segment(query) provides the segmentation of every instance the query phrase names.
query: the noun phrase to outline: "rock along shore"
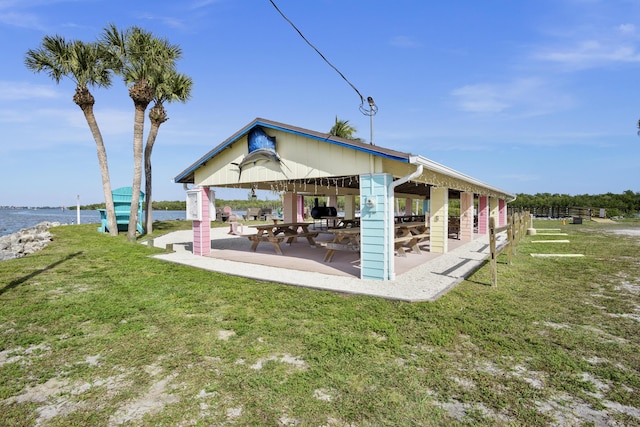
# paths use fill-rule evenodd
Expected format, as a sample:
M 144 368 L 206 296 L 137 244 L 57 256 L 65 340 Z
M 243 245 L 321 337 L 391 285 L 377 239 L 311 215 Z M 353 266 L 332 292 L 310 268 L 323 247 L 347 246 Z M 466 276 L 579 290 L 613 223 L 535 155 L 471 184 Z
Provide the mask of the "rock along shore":
M 50 227 L 60 226 L 59 222 L 42 222 L 33 227 L 22 229 L 15 233 L 0 237 L 0 261 L 22 257 L 36 252 L 46 247 L 48 243 L 52 241 L 52 234 L 48 231 Z

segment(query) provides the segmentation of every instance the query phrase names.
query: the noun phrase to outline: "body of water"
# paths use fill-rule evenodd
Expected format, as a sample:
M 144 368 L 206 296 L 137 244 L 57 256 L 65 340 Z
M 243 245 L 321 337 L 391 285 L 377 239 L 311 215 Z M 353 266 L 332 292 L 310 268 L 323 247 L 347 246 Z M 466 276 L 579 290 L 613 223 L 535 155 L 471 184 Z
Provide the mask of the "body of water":
M 24 228 L 32 227 L 44 221 L 53 222 L 58 222 L 61 224 L 77 224 L 77 213 L 75 209 L 71 210 L 58 208 L 59 209 L 0 209 L 0 236 L 2 236 L 14 233 Z M 186 216 L 185 211 L 157 210 L 153 210 L 153 220 L 184 220 Z M 94 210 L 80 210 L 80 224 L 87 224 L 91 223 L 100 224 L 100 215 L 98 211 Z

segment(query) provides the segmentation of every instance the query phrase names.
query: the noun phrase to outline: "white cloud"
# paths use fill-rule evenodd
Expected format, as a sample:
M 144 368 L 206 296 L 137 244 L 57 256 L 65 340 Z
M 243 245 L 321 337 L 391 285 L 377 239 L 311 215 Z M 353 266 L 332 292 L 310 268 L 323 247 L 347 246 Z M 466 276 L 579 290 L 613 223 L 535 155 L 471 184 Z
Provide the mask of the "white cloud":
M 401 35 L 392 38 L 389 42 L 390 45 L 395 47 L 408 48 L 419 47 L 420 45 L 419 43 L 410 37 Z
M 567 108 L 573 103 L 570 97 L 553 88 L 546 82 L 539 78 L 520 78 L 504 83 L 484 83 L 468 85 L 455 89 L 451 93 L 455 99 L 458 109 L 467 112 L 486 114 L 509 113 L 523 117 L 547 114 Z
M 636 28 L 634 24 L 622 24 L 618 26 L 618 31 L 625 34 L 635 34 L 636 32 Z
M 549 49 L 537 53 L 534 57 L 540 60 L 553 62 L 563 64 L 577 68 L 588 68 L 615 63 L 631 63 L 640 62 L 640 53 L 635 46 L 628 44 L 615 44 L 603 42 L 596 40 L 586 40 L 567 48 Z
M 163 16 L 155 15 L 148 13 L 138 15 L 138 19 L 143 19 L 151 21 L 155 21 L 159 22 L 168 27 L 178 29 L 183 29 L 188 27 L 184 20 L 169 16 Z
M 38 16 L 33 14 L 27 13 L 10 12 L 8 13 L 0 13 L 0 24 L 10 26 L 30 29 L 43 30 L 46 28 L 41 22 Z
M 100 127 L 101 131 L 105 136 L 110 135 L 124 135 L 128 134 L 132 136 L 133 128 L 133 114 L 132 110 L 104 109 L 95 109 L 94 113 Z M 84 116 L 78 107 L 77 111 L 77 115 L 73 118 L 72 123 L 77 126 L 88 127 Z
M 466 85 L 453 91 L 452 95 L 458 99 L 458 105 L 461 110 L 470 112 L 483 113 L 498 113 L 510 107 L 510 105 L 504 97 L 499 91 L 499 86 L 490 84 L 477 84 L 473 85 Z
M 42 98 L 56 98 L 60 96 L 51 85 L 36 85 L 24 82 L 0 81 L 0 101 L 7 101 L 24 100 Z
M 55 142 L 62 140 L 69 141 L 87 141 L 87 136 L 91 137 L 90 131 L 84 115 L 80 109 L 76 106 L 64 108 L 46 108 L 36 109 L 26 112 L 15 109 L 0 109 L 0 123 L 8 124 L 2 128 L 6 136 L 12 134 L 16 137 L 21 134 L 27 133 L 40 136 L 34 139 L 42 143 L 46 141 Z M 133 114 L 129 111 L 125 111 L 113 109 L 96 109 L 94 113 L 102 134 L 105 140 L 114 137 L 121 137 L 125 140 L 129 141 L 128 134 L 132 139 L 133 123 Z
M 22 123 L 29 122 L 30 120 L 28 115 L 14 109 L 0 109 L 0 123 Z
M 583 34 L 579 36 L 571 35 L 551 46 L 540 47 L 532 55 L 534 60 L 559 64 L 570 69 L 582 69 L 600 67 L 620 63 L 635 63 L 640 62 L 640 41 L 634 24 L 625 23 L 609 29 L 590 29 L 590 34 Z
M 193 9 L 197 9 L 200 8 L 205 7 L 211 4 L 217 3 L 220 1 L 218 0 L 198 0 L 200 1 L 195 1 L 191 3 L 190 7 Z

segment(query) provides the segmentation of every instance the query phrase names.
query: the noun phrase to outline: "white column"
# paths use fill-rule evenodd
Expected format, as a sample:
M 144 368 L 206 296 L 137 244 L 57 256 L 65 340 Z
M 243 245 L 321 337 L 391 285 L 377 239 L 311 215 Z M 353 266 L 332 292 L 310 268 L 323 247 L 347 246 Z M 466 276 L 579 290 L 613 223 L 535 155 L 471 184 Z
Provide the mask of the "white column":
M 297 193 L 291 192 L 285 192 L 283 196 L 283 219 L 285 223 L 297 222 L 298 215 L 297 214 Z
M 355 196 L 353 195 L 346 195 L 344 198 L 345 203 L 344 212 L 345 219 L 354 219 L 355 217 L 356 206 L 355 201 Z

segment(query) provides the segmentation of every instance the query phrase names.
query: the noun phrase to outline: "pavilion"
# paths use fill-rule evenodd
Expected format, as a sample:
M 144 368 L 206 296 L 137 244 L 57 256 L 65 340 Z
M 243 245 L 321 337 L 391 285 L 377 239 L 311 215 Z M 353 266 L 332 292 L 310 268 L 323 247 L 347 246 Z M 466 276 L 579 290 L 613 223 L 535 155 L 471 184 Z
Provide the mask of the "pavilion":
M 361 279 L 390 281 L 395 278 L 394 261 L 394 220 L 396 199 L 405 199 L 406 214 L 410 216 L 412 209 L 425 213 L 430 235 L 430 252 L 448 253 L 449 221 L 449 199 L 460 199 L 459 240 L 470 241 L 474 238 L 474 219 L 477 213 L 477 234 L 487 234 L 489 218 L 493 217 L 498 225 L 506 225 L 507 203 L 515 199 L 514 195 L 423 157 L 377 146 L 366 142 L 350 140 L 261 118 L 257 118 L 207 153 L 175 177 L 173 182 L 194 185 L 188 193 L 188 218 L 193 219 L 193 250 L 195 255 L 208 255 L 211 249 L 210 236 L 210 220 L 215 218 L 215 210 L 210 209 L 213 188 L 219 187 L 270 190 L 283 193 L 283 214 L 285 222 L 296 222 L 302 219 L 305 197 L 327 196 L 330 204 L 340 196 L 344 197 L 344 217 L 352 220 L 360 210 L 360 240 Z

